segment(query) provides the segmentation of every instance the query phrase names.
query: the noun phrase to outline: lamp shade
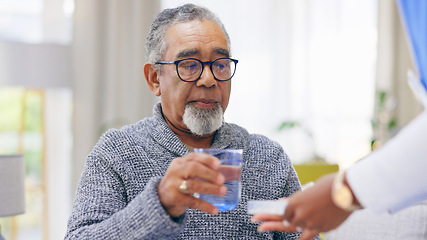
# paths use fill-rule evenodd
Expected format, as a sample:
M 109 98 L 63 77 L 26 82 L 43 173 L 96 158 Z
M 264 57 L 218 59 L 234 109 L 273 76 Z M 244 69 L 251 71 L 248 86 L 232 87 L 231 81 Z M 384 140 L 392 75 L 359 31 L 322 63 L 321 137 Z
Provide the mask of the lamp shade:
M 21 214 L 25 212 L 25 165 L 24 156 L 19 154 L 15 155 L 0 155 L 0 217 L 11 216 Z

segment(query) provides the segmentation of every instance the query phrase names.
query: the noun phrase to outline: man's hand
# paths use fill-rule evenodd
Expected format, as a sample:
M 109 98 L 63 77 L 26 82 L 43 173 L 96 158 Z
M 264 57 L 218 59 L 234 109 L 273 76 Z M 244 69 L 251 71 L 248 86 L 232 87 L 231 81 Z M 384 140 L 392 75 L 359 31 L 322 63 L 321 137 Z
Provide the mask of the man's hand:
M 207 154 L 195 153 L 191 153 L 185 156 L 177 158 L 172 161 L 158 187 L 158 195 L 161 204 L 172 217 L 178 217 L 182 215 L 187 207 L 200 210 L 212 214 L 217 214 L 219 209 L 207 202 L 192 196 L 193 193 L 199 193 L 217 195 L 223 195 L 227 192 L 227 188 L 223 185 L 225 180 L 224 176 L 217 171 L 220 167 L 220 162 L 217 158 Z M 187 194 L 180 190 L 180 186 L 185 179 L 187 181 L 186 185 L 189 193 Z

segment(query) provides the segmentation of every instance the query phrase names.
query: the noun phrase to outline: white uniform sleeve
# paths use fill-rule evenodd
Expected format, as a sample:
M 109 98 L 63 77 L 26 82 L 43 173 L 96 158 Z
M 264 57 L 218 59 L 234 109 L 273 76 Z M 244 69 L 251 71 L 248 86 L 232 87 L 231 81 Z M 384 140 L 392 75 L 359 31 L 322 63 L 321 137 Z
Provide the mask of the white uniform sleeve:
M 375 151 L 359 162 L 350 167 L 347 171 L 347 180 L 352 189 L 362 206 L 375 212 L 380 213 L 387 211 L 390 212 L 395 212 L 427 198 L 427 109 L 406 126 L 393 138 L 387 141 L 385 145 Z

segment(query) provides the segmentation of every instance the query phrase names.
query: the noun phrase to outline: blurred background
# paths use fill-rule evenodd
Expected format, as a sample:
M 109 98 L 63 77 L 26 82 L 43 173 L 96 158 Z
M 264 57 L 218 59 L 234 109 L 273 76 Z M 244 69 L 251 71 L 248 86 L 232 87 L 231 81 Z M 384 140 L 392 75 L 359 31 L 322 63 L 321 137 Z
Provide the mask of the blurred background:
M 338 164 L 342 168 L 346 168 L 386 141 L 422 110 L 421 106 L 407 84 L 408 71 L 416 73 L 395 1 L 386 0 L 215 0 L 14 0 L 0 0 L 0 154 L 24 153 L 26 162 L 26 214 L 0 219 L 1 230 L 6 239 L 60 239 L 64 237 L 76 186 L 86 157 L 103 132 L 110 128 L 116 128 L 152 115 L 153 104 L 159 101 L 148 89 L 142 71 L 145 60 L 145 40 L 149 26 L 157 13 L 162 9 L 190 2 L 206 6 L 221 18 L 231 38 L 232 54 L 239 62 L 232 86 L 231 100 L 225 116 L 226 121 L 236 123 L 255 133 L 263 134 L 279 142 L 295 164 L 310 163 Z

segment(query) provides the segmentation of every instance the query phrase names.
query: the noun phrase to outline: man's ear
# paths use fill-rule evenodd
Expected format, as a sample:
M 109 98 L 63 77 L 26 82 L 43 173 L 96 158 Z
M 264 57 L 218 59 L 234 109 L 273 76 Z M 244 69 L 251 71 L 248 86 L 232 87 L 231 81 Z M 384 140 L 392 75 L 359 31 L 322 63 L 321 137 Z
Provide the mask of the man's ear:
M 160 96 L 161 94 L 160 90 L 159 73 L 160 70 L 154 67 L 153 64 L 149 63 L 146 63 L 144 66 L 144 73 L 148 86 L 150 89 L 155 95 L 156 96 Z

